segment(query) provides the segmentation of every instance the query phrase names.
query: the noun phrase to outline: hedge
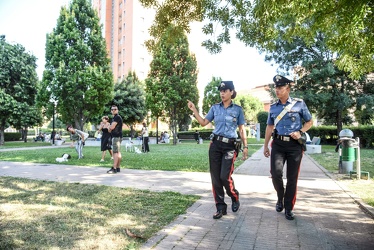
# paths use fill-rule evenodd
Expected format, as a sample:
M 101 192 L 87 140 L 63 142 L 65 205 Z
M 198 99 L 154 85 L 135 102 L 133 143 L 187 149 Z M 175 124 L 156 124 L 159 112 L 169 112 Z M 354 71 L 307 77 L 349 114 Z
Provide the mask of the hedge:
M 312 140 L 314 136 L 315 137 L 321 137 L 321 144 L 330 145 L 336 145 L 339 138 L 339 132 L 337 130 L 336 126 L 320 126 L 315 127 L 313 126 L 307 132 Z M 360 140 L 360 147 L 365 148 L 374 148 L 374 126 L 347 126 L 342 129 L 349 129 L 353 132 L 354 136 L 353 138 L 356 139 L 358 136 Z
M 4 141 L 20 141 L 22 137 L 21 133 L 19 132 L 6 132 L 8 133 L 4 133 Z

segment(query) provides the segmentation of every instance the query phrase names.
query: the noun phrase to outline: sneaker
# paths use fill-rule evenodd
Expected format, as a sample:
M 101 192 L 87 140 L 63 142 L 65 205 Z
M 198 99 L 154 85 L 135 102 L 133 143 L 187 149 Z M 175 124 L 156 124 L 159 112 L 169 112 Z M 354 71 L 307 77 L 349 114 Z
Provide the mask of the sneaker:
M 120 172 L 120 168 L 116 168 L 117 173 Z
M 113 168 L 112 168 L 106 172 L 109 174 L 116 174 L 117 172 L 117 170 Z
M 101 159 L 100 162 L 104 162 L 104 159 Z

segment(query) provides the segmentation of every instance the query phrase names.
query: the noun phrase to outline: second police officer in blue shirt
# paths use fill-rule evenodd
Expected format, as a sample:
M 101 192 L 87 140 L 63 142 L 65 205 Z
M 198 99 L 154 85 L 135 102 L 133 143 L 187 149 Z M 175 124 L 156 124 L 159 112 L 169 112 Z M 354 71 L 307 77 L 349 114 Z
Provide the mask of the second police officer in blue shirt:
M 222 81 L 218 88 L 220 92 L 221 102 L 213 105 L 204 119 L 200 116 L 194 104 L 188 100 L 188 107 L 192 110 L 195 117 L 201 126 L 205 126 L 214 120 L 215 129 L 213 131 L 213 135 L 209 150 L 209 160 L 213 194 L 215 201 L 217 211 L 213 216 L 214 219 L 218 219 L 227 214 L 227 205 L 224 200 L 224 187 L 227 194 L 232 200 L 232 211 L 237 212 L 240 206 L 239 197 L 239 193 L 235 188 L 234 182 L 231 176 L 234 170 L 234 165 L 238 152 L 238 148 L 236 148 L 237 128 L 239 128 L 240 137 L 243 144 L 243 159 L 246 159 L 248 155 L 248 149 L 246 135 L 244 128 L 245 121 L 242 107 L 231 102 L 236 96 L 236 92 L 232 81 Z
M 285 208 L 285 216 L 289 221 L 294 219 L 293 209 L 296 201 L 297 182 L 303 153 L 303 145 L 299 143 L 301 137 L 313 124 L 311 115 L 304 101 L 298 98 L 292 98 L 289 96 L 291 88 L 290 87 L 292 81 L 280 75 L 276 75 L 273 79 L 275 86 L 276 95 L 279 100 L 271 105 L 267 121 L 267 125 L 265 133 L 264 152 L 265 158 L 270 156 L 271 170 L 271 174 L 273 185 L 277 193 L 278 200 L 276 204 L 276 211 L 281 212 Z M 285 188 L 283 182 L 283 168 L 286 161 L 287 163 L 287 183 Z M 270 154 L 269 143 L 272 136 L 273 140 L 271 145 L 272 149 Z

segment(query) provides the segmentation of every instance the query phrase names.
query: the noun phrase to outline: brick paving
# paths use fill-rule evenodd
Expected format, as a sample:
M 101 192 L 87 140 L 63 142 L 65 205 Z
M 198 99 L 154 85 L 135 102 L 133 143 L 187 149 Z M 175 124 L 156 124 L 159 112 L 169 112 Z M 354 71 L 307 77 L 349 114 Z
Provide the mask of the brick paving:
M 173 190 L 185 194 L 195 194 L 202 197 L 182 215 L 151 238 L 141 247 L 144 249 L 275 249 L 374 249 L 374 210 L 352 194 L 349 190 L 333 179 L 327 171 L 316 163 L 306 154 L 303 159 L 298 185 L 298 192 L 296 204 L 294 210 L 296 218 L 292 221 L 285 220 L 284 213 L 275 212 L 276 195 L 271 182 L 269 171 L 269 159 L 262 156 L 262 148 L 235 170 L 233 176 L 236 186 L 240 193 L 241 208 L 235 214 L 228 208 L 228 214 L 218 220 L 211 219 L 215 209 L 211 192 L 210 177 L 208 173 L 190 173 L 166 171 L 149 171 L 124 169 L 117 175 L 106 175 L 107 168 L 95 168 L 54 164 L 17 163 L 0 161 L 0 175 L 30 178 L 43 180 L 75 182 L 123 187 L 130 187 L 155 191 Z M 227 197 L 229 208 L 232 202 Z M 140 179 L 147 180 L 142 182 L 137 181 Z

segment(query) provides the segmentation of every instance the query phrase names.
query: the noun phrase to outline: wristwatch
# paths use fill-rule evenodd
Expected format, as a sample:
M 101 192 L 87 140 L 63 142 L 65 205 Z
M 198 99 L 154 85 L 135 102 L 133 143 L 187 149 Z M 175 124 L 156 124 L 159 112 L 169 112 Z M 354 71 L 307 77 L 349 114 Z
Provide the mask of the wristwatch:
M 299 130 L 299 131 L 301 135 L 305 133 L 306 132 L 304 132 L 301 130 Z
M 248 149 L 248 146 L 243 146 L 243 150 L 244 148 Z

